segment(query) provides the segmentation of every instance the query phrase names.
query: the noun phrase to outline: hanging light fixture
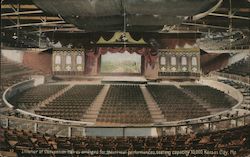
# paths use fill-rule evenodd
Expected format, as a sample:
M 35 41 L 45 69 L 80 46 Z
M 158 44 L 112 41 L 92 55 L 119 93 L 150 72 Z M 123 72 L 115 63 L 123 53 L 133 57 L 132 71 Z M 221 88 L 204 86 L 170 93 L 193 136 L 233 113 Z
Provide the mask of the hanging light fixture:
M 11 37 L 16 40 L 17 38 L 18 40 L 18 35 L 17 37 L 16 33 L 13 33 L 15 34 Z

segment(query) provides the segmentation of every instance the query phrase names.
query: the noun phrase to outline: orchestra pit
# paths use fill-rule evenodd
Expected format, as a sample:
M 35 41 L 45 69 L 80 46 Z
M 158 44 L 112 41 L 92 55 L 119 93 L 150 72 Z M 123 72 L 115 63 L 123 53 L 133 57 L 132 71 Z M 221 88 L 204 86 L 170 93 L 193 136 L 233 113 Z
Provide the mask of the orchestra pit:
M 161 157 L 250 157 L 250 0 L 104 0 L 1 0 L 1 72 L 0 135 L 0 157 L 140 157 L 144 156 Z

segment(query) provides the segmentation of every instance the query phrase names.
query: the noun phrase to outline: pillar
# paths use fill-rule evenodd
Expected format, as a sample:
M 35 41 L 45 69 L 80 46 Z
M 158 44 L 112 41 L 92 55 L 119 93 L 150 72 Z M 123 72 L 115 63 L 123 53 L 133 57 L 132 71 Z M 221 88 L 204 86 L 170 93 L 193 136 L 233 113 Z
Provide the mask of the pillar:
M 71 137 L 72 133 L 72 129 L 69 125 L 68 130 L 68 137 Z
M 34 123 L 34 133 L 37 133 L 38 123 Z
M 10 127 L 9 126 L 9 120 L 10 119 L 6 118 L 6 128 Z

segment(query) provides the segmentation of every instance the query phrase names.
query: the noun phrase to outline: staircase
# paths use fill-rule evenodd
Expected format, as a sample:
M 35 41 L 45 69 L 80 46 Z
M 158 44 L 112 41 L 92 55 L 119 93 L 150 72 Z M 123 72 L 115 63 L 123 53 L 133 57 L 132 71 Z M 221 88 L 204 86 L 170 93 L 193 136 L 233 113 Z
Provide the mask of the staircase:
M 148 107 L 148 109 L 152 118 L 155 123 L 166 122 L 166 120 L 163 114 L 162 113 L 162 112 L 157 104 L 154 99 L 145 86 L 146 85 L 140 85 L 141 90 L 143 94 L 145 100 Z
M 53 95 L 52 95 L 46 99 L 39 103 L 35 107 L 30 109 L 31 110 L 27 110 L 30 112 L 34 112 L 35 110 L 39 110 L 40 107 L 44 107 L 49 104 L 49 103 L 53 101 L 57 98 L 63 94 L 67 91 L 71 89 L 74 85 L 70 85 L 66 87 Z
M 108 91 L 110 87 L 110 85 L 105 85 L 102 90 L 101 90 L 99 94 L 95 99 L 92 104 L 87 110 L 83 117 L 84 118 L 80 120 L 82 121 L 91 122 L 96 122 L 96 121 L 98 117 L 99 111 L 100 113 L 101 108 L 106 96 Z

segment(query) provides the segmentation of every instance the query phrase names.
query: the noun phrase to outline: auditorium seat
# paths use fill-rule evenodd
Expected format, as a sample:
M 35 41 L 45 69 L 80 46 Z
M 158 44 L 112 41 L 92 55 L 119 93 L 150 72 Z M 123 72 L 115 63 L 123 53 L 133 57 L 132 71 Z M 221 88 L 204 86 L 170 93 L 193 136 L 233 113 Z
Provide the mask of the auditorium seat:
M 25 66 L 20 63 L 19 63 L 12 61 L 9 60 L 5 57 L 1 55 L 1 75 L 7 77 L 5 76 L 12 75 L 20 75 L 33 73 L 35 72 L 31 69 Z
M 203 85 L 184 85 L 181 87 L 191 92 L 197 96 L 201 98 L 209 104 L 211 108 L 227 108 L 232 107 L 232 106 L 237 104 L 237 100 L 236 100 L 230 96 L 221 91 L 211 87 Z
M 168 122 L 169 121 L 174 121 L 188 119 L 200 117 L 204 116 L 209 115 L 209 112 L 190 97 L 175 86 L 173 85 L 146 85 L 147 88 L 157 103 L 161 110 Z
M 13 85 L 23 81 L 28 80 L 30 79 L 30 75 L 36 74 L 40 74 L 42 73 L 33 70 L 28 67 L 24 66 L 23 64 L 12 61 L 11 61 L 2 55 L 1 56 L 1 85 L 0 90 L 1 95 L 2 95 L 7 88 Z M 1 100 L 0 107 L 2 108 L 6 107 L 5 106 Z M 3 98 L 1 96 L 0 100 Z
M 45 85 L 40 85 L 36 87 L 32 88 L 29 89 L 14 96 L 9 100 L 12 105 L 16 108 L 25 109 L 29 109 L 37 105 L 41 102 L 45 100 L 52 95 L 56 93 L 66 87 L 68 85 L 57 85 L 43 84 Z
M 40 107 L 40 109 L 35 111 L 35 113 L 45 116 L 64 119 L 71 120 L 80 120 L 83 116 L 92 103 L 103 87 L 103 85 L 74 85 L 73 87 L 54 100 L 44 107 Z
M 136 124 L 141 123 L 151 123 L 152 121 L 149 111 L 140 88 L 138 85 L 111 85 L 103 104 L 99 114 L 98 117 L 97 121 L 99 122 L 122 123 Z
M 250 77 L 250 58 L 248 55 L 248 57 L 241 60 L 219 71 L 225 73 L 233 74 L 237 75 Z
M 250 85 L 245 84 L 237 81 L 229 80 L 218 80 L 221 82 L 229 85 L 233 87 L 239 91 L 240 91 L 243 96 L 243 100 L 241 104 L 241 107 L 244 109 L 248 109 L 249 111 L 250 107 Z
M 238 128 L 205 133 L 192 133 L 185 135 L 173 135 L 154 137 L 92 137 L 88 136 L 84 137 L 60 137 L 49 135 L 45 135 L 40 133 L 36 133 L 26 132 L 22 130 L 15 130 L 4 128 L 0 128 L 3 133 L 2 138 L 2 143 L 6 143 L 5 147 L 0 146 L 0 151 L 8 151 L 12 150 L 20 155 L 20 150 L 42 150 L 65 151 L 69 150 L 78 151 L 86 151 L 85 153 L 93 151 L 101 152 L 99 151 L 111 151 L 115 152 L 119 151 L 123 152 L 126 151 L 142 151 L 147 152 L 151 151 L 192 150 L 197 150 L 202 149 L 206 150 L 215 151 L 224 150 L 228 152 L 230 151 L 235 151 L 234 157 L 241 157 L 236 154 L 240 154 L 246 150 L 250 150 L 250 126 L 248 125 L 246 126 L 242 126 Z M 61 155 L 66 156 L 66 153 Z M 89 154 L 85 154 L 86 156 L 91 155 Z M 114 154 L 115 157 L 119 154 Z M 45 155 L 44 153 L 39 155 Z M 95 155 L 101 155 L 100 153 Z M 196 156 L 195 154 L 190 156 Z M 158 154 L 157 156 L 162 156 Z M 122 154 L 118 155 L 121 156 Z M 166 154 L 162 155 L 165 156 Z

